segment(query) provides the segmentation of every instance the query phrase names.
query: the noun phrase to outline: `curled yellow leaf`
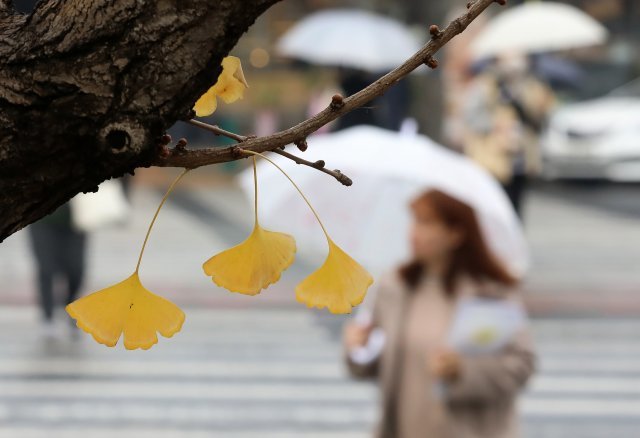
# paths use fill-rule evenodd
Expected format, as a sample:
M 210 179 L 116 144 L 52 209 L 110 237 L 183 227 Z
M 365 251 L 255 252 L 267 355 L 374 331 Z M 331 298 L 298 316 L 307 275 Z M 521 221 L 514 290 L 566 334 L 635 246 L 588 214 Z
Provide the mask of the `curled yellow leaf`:
M 67 313 L 76 321 L 79 328 L 92 335 L 97 342 L 112 347 L 116 345 L 121 335 L 124 335 L 124 342 L 125 348 L 131 350 L 141 348 L 147 350 L 158 342 L 157 333 L 165 337 L 171 337 L 180 330 L 185 319 L 185 314 L 181 309 L 171 302 L 149 291 L 142 285 L 136 272 L 125 280 L 116 284 L 81 298 L 66 306 Z
M 316 307 L 321 309 L 327 307 L 330 312 L 337 314 L 350 313 L 353 307 L 361 303 L 365 296 L 368 288 L 373 282 L 372 276 L 357 262 L 346 253 L 328 237 L 329 253 L 323 265 L 303 280 L 296 288 L 296 299 L 310 307 Z
M 215 92 L 210 88 L 206 93 L 201 96 L 195 104 L 194 109 L 196 116 L 200 117 L 204 117 L 212 114 L 217 108 L 217 98 Z
M 265 230 L 256 223 L 251 235 L 243 242 L 227 250 L 215 255 L 202 265 L 205 273 L 219 286 L 231 291 L 251 295 L 255 295 L 272 284 L 278 281 L 282 272 L 293 263 L 296 250 L 295 238 L 287 234 Z
M 224 100 L 228 104 L 243 98 L 245 89 L 248 87 L 242 68 L 240 59 L 232 56 L 227 56 L 222 62 L 223 71 L 220 75 L 217 82 L 212 88 L 215 92 L 215 94 Z
M 204 94 L 199 98 L 194 107 L 197 116 L 202 117 L 210 115 L 217 109 L 217 97 L 222 98 L 228 104 L 243 98 L 245 89 L 249 87 L 245 77 L 242 68 L 240 59 L 233 56 L 226 56 L 222 62 L 222 71 L 218 77 L 216 83 Z

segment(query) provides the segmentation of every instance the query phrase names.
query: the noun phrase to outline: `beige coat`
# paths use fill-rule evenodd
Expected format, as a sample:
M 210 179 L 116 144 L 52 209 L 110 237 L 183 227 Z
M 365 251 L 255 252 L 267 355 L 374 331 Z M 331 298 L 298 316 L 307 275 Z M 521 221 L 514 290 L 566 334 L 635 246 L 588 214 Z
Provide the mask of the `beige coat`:
M 535 358 L 528 332 L 524 331 L 499 352 L 477 356 L 462 357 L 462 371 L 458 380 L 447 385 L 444 393 L 436 391 L 436 384 L 427 369 L 427 354 L 443 347 L 455 304 L 455 298 L 447 298 L 439 279 L 425 278 L 414 292 L 409 291 L 395 272 L 381 279 L 375 302 L 373 315 L 374 326 L 379 327 L 385 332 L 386 340 L 383 352 L 379 359 L 367 365 L 359 365 L 352 362 L 347 354 L 347 362 L 353 375 L 360 377 L 377 377 L 382 393 L 381 420 L 376 432 L 377 438 L 513 438 L 518 436 L 517 417 L 515 406 L 516 397 L 534 371 Z M 458 297 L 470 294 L 495 297 L 509 295 L 510 299 L 517 299 L 516 294 L 496 285 L 480 285 L 464 279 L 458 288 Z

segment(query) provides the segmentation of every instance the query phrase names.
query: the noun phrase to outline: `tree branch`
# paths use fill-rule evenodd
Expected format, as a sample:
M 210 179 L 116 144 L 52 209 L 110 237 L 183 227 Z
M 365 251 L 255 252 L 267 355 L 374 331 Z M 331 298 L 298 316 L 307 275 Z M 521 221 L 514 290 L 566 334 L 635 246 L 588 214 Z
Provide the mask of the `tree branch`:
M 280 149 L 275 149 L 271 151 L 278 154 L 290 159 L 300 165 L 305 165 L 320 171 L 334 177 L 337 181 L 346 186 L 351 186 L 353 183 L 351 179 L 346 175 L 337 169 L 331 170 L 325 168 L 325 162 L 322 160 L 320 160 L 313 162 L 303 159 L 297 156 Z
M 213 133 L 213 134 L 223 136 L 229 138 L 238 142 L 243 142 L 250 138 L 249 136 L 243 136 L 223 129 L 216 125 L 212 125 L 195 120 L 191 119 L 185 122 L 188 123 L 199 128 L 206 130 Z
M 340 96 L 335 96 L 331 103 L 326 109 L 314 116 L 290 128 L 272 135 L 262 137 L 246 138 L 242 141 L 242 149 L 258 152 L 272 151 L 304 140 L 311 134 L 332 121 L 349 112 L 364 105 L 382 94 L 421 65 L 426 64 L 434 68 L 438 65 L 432 56 L 454 37 L 459 34 L 481 13 L 496 0 L 477 0 L 470 3 L 467 12 L 454 20 L 442 31 L 430 28 L 432 39 L 420 50 L 403 64 L 357 93 L 344 99 Z M 189 150 L 183 153 L 172 153 L 165 157 L 157 157 L 152 164 L 157 166 L 195 168 L 207 165 L 237 160 L 247 156 L 238 153 L 237 147 L 211 148 L 193 150 Z
M 305 165 L 327 174 L 331 176 L 344 185 L 348 186 L 352 185 L 352 181 L 349 177 L 345 175 L 339 170 L 329 170 L 325 168 L 325 162 L 322 160 L 311 162 L 277 148 L 271 151 L 290 159 L 298 164 Z M 186 122 L 195 126 L 213 133 L 216 135 L 221 135 L 241 143 L 253 137 L 249 136 L 243 136 L 220 128 L 216 125 L 212 125 L 194 120 L 190 120 Z M 173 152 L 183 154 L 188 152 L 183 147 L 179 147 L 177 145 Z M 172 153 L 168 150 L 167 158 Z

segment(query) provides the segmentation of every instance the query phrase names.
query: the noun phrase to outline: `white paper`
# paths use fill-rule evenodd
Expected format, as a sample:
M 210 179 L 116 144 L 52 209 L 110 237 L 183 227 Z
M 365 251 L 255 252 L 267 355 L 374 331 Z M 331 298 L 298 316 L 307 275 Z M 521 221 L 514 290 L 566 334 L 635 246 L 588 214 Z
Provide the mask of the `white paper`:
M 519 303 L 505 300 L 474 297 L 460 299 L 455 312 L 448 338 L 448 345 L 460 353 L 469 354 L 487 353 L 496 351 L 504 347 L 527 323 L 527 315 Z

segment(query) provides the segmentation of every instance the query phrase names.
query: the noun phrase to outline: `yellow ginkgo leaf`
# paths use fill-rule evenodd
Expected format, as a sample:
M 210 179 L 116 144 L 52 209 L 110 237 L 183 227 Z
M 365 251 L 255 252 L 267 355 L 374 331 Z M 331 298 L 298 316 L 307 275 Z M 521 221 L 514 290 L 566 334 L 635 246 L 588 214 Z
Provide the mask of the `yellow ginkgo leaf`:
M 77 321 L 77 326 L 94 337 L 97 342 L 112 347 L 116 345 L 121 335 L 124 335 L 124 342 L 125 348 L 131 350 L 139 348 L 148 349 L 158 342 L 157 333 L 165 337 L 171 337 L 180 330 L 185 319 L 185 314 L 181 309 L 171 302 L 150 292 L 142 285 L 136 272 L 124 281 L 91 294 L 77 300 L 66 306 L 66 310 L 71 317 Z
M 185 314 L 179 307 L 167 300 L 150 292 L 141 284 L 138 273 L 144 252 L 152 229 L 159 214 L 168 197 L 183 176 L 190 171 L 186 168 L 170 185 L 157 208 L 148 228 L 140 252 L 134 273 L 123 281 L 79 299 L 66 306 L 66 311 L 76 322 L 78 327 L 92 335 L 96 341 L 113 348 L 124 333 L 124 347 L 130 350 L 139 348 L 148 349 L 158 342 L 157 332 L 166 337 L 171 337 L 180 330 L 185 319 Z
M 242 67 L 241 61 L 238 57 L 232 56 L 228 56 L 223 59 L 222 64 L 223 70 L 231 74 L 247 88 L 250 88 L 245 78 Z
M 329 238 L 329 253 L 323 265 L 296 286 L 296 299 L 309 307 L 328 308 L 330 312 L 338 314 L 350 313 L 352 308 L 362 302 L 369 286 L 373 283 L 373 278 L 363 267 L 346 253 Z
M 218 77 L 216 83 L 204 94 L 199 98 L 194 107 L 197 116 L 202 117 L 210 115 L 217 109 L 217 97 L 222 98 L 227 103 L 232 103 L 244 97 L 244 92 L 248 85 L 243 72 L 240 59 L 233 56 L 226 56 L 222 62 L 222 71 Z
M 206 93 L 201 96 L 195 104 L 194 109 L 196 116 L 200 117 L 204 117 L 212 114 L 217 108 L 217 98 L 215 92 L 210 88 Z
M 243 98 L 245 89 L 248 87 L 242 68 L 240 59 L 233 56 L 227 56 L 222 62 L 223 70 L 218 79 L 216 84 L 212 88 L 217 96 L 223 99 L 228 104 Z
M 282 272 L 293 263 L 296 250 L 295 238 L 287 234 L 265 230 L 256 223 L 250 236 L 243 242 L 227 250 L 215 255 L 202 265 L 207 276 L 211 276 L 214 282 L 219 286 L 231 291 L 251 295 L 255 295 L 272 284 L 278 281 Z
M 267 230 L 260 227 L 258 220 L 258 198 L 256 160 L 254 156 L 253 163 L 254 187 L 254 229 L 248 238 L 241 243 L 229 249 L 215 255 L 203 264 L 203 269 L 207 276 L 211 276 L 213 280 L 217 285 L 230 291 L 251 295 L 255 295 L 280 279 L 281 273 L 293 263 L 295 257 L 296 247 L 294 238 L 287 234 Z

